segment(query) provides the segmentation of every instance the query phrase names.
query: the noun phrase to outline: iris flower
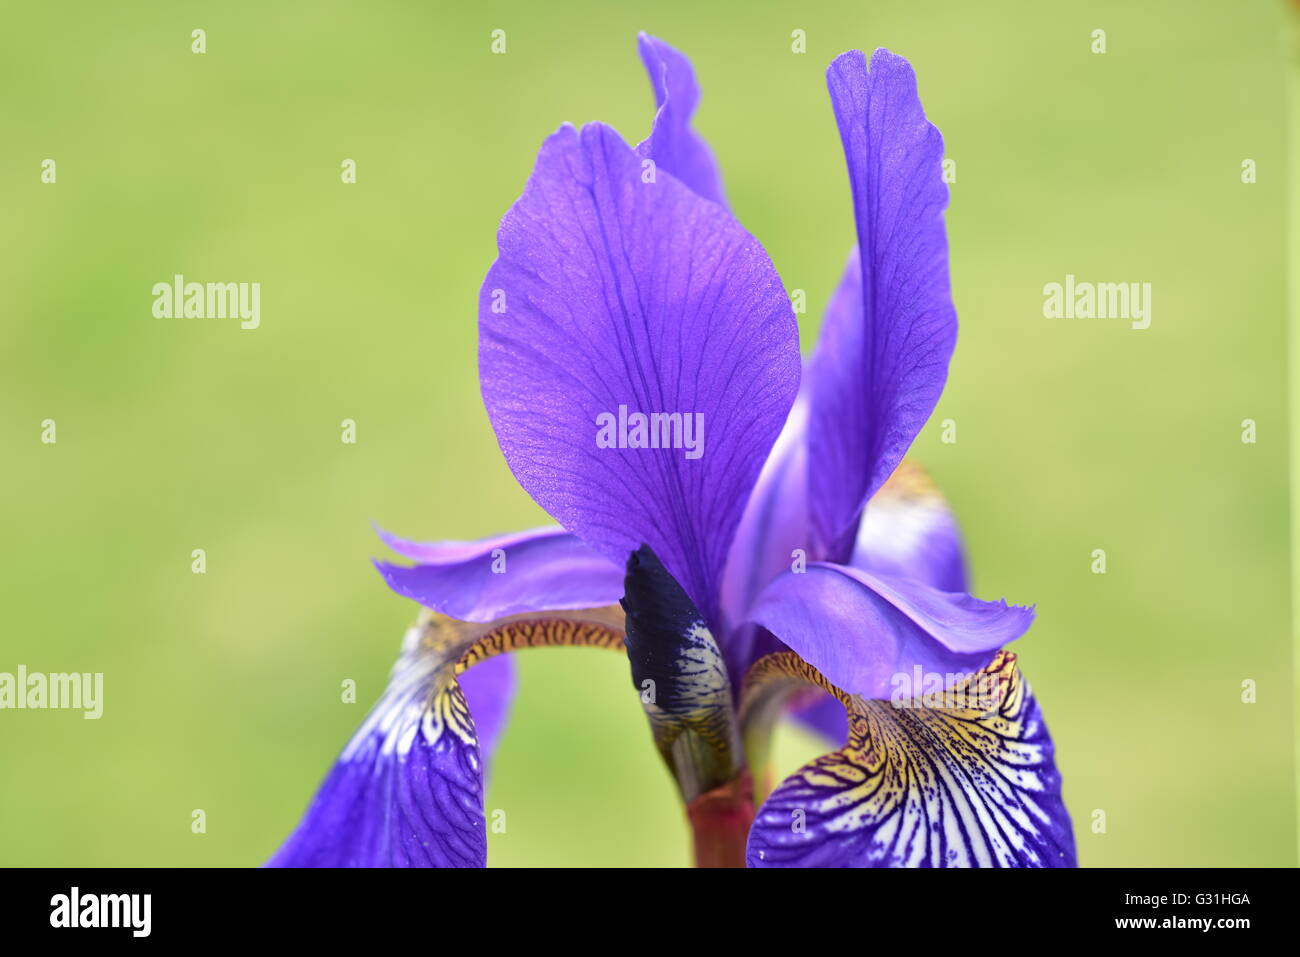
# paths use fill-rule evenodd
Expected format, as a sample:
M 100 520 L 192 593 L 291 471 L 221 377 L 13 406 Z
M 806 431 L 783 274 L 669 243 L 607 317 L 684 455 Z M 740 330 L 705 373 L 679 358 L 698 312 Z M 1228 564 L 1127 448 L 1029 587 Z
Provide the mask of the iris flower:
M 391 588 L 427 608 L 408 634 L 385 693 L 343 751 L 298 827 L 270 863 L 287 866 L 484 866 L 487 855 L 483 768 L 505 719 L 514 679 L 508 652 L 547 645 L 584 646 L 625 652 L 656 746 L 679 788 L 702 866 L 1073 866 L 1076 855 L 1051 741 L 1038 705 L 1005 646 L 1029 629 L 1033 609 L 970 597 L 958 526 L 932 481 L 904 456 L 940 398 L 957 332 L 948 276 L 942 137 L 924 116 L 910 63 L 887 51 L 843 53 L 827 69 L 829 91 L 848 167 L 857 244 L 828 307 L 816 351 L 803 368 L 791 303 L 769 256 L 729 210 L 713 154 L 689 124 L 700 96 L 689 60 L 659 38 L 638 38 L 658 106 L 649 138 L 632 148 L 608 125 L 563 126 L 543 143 L 523 193 L 504 216 L 478 305 L 481 395 L 505 458 L 520 484 L 560 525 L 474 542 L 419 543 L 382 535 L 411 565 L 376 563 Z M 774 724 L 791 715 L 839 744 L 768 792 L 767 749 Z

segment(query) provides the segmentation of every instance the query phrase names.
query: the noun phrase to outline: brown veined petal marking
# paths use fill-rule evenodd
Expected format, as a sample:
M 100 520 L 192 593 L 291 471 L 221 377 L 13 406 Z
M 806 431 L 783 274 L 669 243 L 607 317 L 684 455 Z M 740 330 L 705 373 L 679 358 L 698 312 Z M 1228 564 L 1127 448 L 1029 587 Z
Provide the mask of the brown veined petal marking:
M 431 701 L 424 721 L 446 725 L 465 740 L 473 738 L 472 726 L 466 719 L 470 711 L 454 678 L 477 664 L 497 655 L 534 647 L 596 647 L 622 652 L 624 648 L 624 617 L 621 607 L 611 606 L 597 609 L 518 614 L 483 624 L 468 623 L 426 610 L 415 629 L 419 652 L 435 660 L 439 678 L 433 682 Z M 438 715 L 447 718 L 440 723 Z
M 751 866 L 950 866 L 1075 866 L 1075 849 L 1069 817 L 1061 798 L 1061 779 L 1053 761 L 1054 748 L 1038 706 L 1017 667 L 1015 655 L 1002 650 L 985 669 L 931 694 L 890 702 L 847 695 L 792 652 L 782 652 L 760 659 L 747 676 L 742 697 L 742 724 L 748 728 L 769 723 L 791 691 L 811 684 L 826 689 L 844 703 L 849 715 L 849 739 L 846 747 L 813 760 L 783 782 L 761 807 L 750 834 L 746 861 Z

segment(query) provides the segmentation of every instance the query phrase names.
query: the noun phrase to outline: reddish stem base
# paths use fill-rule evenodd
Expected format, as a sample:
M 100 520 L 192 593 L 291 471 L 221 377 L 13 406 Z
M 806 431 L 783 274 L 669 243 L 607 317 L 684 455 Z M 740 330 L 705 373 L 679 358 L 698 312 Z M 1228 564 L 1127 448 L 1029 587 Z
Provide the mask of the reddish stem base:
M 752 777 L 746 769 L 734 781 L 701 795 L 688 804 L 687 811 L 693 835 L 695 867 L 744 867 L 747 837 L 755 815 Z

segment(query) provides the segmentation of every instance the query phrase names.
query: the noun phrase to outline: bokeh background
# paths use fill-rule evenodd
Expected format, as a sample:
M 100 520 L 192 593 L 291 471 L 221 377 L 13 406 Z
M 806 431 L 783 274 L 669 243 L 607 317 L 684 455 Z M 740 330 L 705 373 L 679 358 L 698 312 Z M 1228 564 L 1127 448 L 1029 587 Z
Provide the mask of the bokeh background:
M 415 606 L 387 592 L 368 560 L 383 553 L 370 521 L 415 538 L 475 538 L 545 520 L 505 467 L 477 395 L 475 304 L 499 218 L 521 189 L 540 141 L 562 121 L 608 120 L 634 143 L 648 133 L 653 101 L 634 47 L 638 29 L 657 33 L 692 56 L 705 93 L 697 124 L 718 153 L 736 214 L 765 245 L 789 287 L 808 291 L 802 341 L 810 347 L 853 236 L 847 184 L 822 72 L 844 48 L 888 46 L 915 64 L 924 103 L 958 165 L 949 222 L 960 336 L 947 391 L 913 453 L 938 479 L 963 522 L 978 595 L 1037 603 L 1039 621 L 1017 647 L 1053 730 L 1084 865 L 1284 865 L 1296 863 L 1293 693 L 1289 628 L 1283 4 L 766 3 L 543 4 L 166 3 L 24 5 L 12 10 L 0 39 L 0 185 L 7 228 L 0 230 L 1 670 L 105 672 L 105 717 L 56 712 L 0 712 L 0 863 L 12 865 L 248 865 L 262 862 L 294 825 L 320 779 L 382 685 Z M 507 810 L 507 833 L 490 838 L 493 865 L 684 865 L 686 827 L 618 656 L 557 649 L 521 655 L 522 690 L 492 773 L 487 806 Z M 179 272 L 194 279 L 261 282 L 262 326 L 152 318 L 150 286 Z M 1118 320 L 1045 320 L 1041 288 L 1069 273 L 1088 280 L 1152 282 L 1153 324 L 1141 332 Z M 811 737 L 783 730 L 776 760 L 782 775 L 822 749 Z M 343 679 L 357 680 L 360 703 L 340 703 Z M 39 442 L 44 418 L 57 420 L 57 445 Z M 494 28 L 507 30 L 507 54 L 489 53 Z M 39 182 L 43 159 L 57 160 L 57 184 Z M 339 182 L 344 158 L 357 160 L 358 183 Z M 207 53 L 191 54 L 192 29 L 207 30 Z M 190 573 L 194 548 L 207 550 L 207 574 Z M 958 442 L 939 441 L 943 418 L 957 421 Z M 339 441 L 344 418 L 357 421 L 357 444 Z M 807 54 L 790 52 L 793 29 L 807 31 Z M 207 812 L 207 834 L 190 833 L 194 808 Z M 1106 30 L 1107 53 L 1090 53 L 1092 30 Z M 1095 548 L 1107 550 L 1107 574 L 1090 572 Z M 1258 443 L 1240 441 L 1244 418 L 1257 421 Z M 1258 183 L 1240 182 L 1245 158 L 1257 161 Z M 1244 680 L 1257 682 L 1258 703 L 1241 703 Z M 1093 810 L 1106 812 L 1106 834 L 1092 833 Z

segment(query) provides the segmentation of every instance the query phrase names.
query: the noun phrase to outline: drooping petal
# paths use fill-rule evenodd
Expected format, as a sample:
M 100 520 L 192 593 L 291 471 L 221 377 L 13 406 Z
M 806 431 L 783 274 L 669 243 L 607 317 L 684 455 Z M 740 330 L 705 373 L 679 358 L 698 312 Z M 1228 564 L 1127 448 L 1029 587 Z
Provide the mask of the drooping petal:
M 750 866 L 937 866 L 1070 867 L 1077 863 L 1070 819 L 1061 797 L 1061 778 L 1054 762 L 1054 748 L 1038 705 L 1015 665 L 1015 655 L 1003 652 L 983 671 L 930 695 L 894 701 L 869 700 L 845 694 L 792 653 L 764 657 L 746 680 L 742 722 L 755 712 L 775 710 L 771 701 L 799 682 L 818 684 L 838 697 L 850 714 L 849 740 L 845 748 L 811 761 L 789 778 L 762 804 L 750 833 L 747 860 Z
M 482 762 L 476 725 L 457 677 L 474 665 L 518 648 L 553 645 L 583 645 L 623 651 L 622 613 L 616 608 L 515 617 L 486 624 L 472 624 L 428 613 L 408 633 L 385 692 L 341 754 L 296 829 L 267 865 L 281 867 L 475 867 L 486 864 L 486 846 Z M 489 671 L 486 681 L 475 686 L 476 697 L 494 691 L 503 674 Z M 502 717 L 489 708 L 485 731 L 490 736 Z
M 956 318 L 951 299 L 944 218 L 949 192 L 942 178 L 943 143 L 939 132 L 927 121 L 917 94 L 915 75 L 906 60 L 880 49 L 872 56 L 870 71 L 860 50 L 842 54 L 827 69 L 828 85 L 848 165 L 858 243 L 825 318 L 813 365 L 814 390 L 810 428 L 811 494 L 813 527 L 828 560 L 848 561 L 858 517 L 870 497 L 888 478 L 933 410 L 943 387 L 956 337 Z
M 779 278 L 762 247 L 720 206 L 702 199 L 662 169 L 651 174 L 612 129 L 593 123 L 579 132 L 566 125 L 544 143 L 525 192 L 504 218 L 498 235 L 499 257 L 484 281 L 480 302 L 479 364 L 484 401 L 505 457 L 520 483 L 555 519 L 620 566 L 642 543 L 650 546 L 714 626 L 719 580 L 730 543 L 751 488 L 797 393 L 799 364 L 795 319 Z
M 473 722 L 456 680 L 441 681 L 446 663 L 444 656 L 428 652 L 420 627 L 411 629 L 385 692 L 338 759 L 294 833 L 268 864 L 277 867 L 483 867 L 487 858 L 480 755 Z
M 639 155 L 652 158 L 659 167 L 667 171 L 703 198 L 725 206 L 726 202 L 719 169 L 710 149 L 701 136 L 691 128 L 690 123 L 700 98 L 700 92 L 689 58 L 659 38 L 641 32 L 638 37 L 638 48 L 653 88 L 657 111 L 650 137 L 636 148 Z
M 626 620 L 626 643 L 634 687 L 639 693 L 657 747 L 687 803 L 736 779 L 743 766 L 739 735 L 734 719 L 731 682 L 718 645 L 700 613 L 648 546 L 644 546 L 629 557 L 623 606 Z
M 915 463 L 905 459 L 872 498 L 862 517 L 851 562 L 853 567 L 881 576 L 914 579 L 946 592 L 965 592 L 968 588 L 965 556 L 960 533 L 955 517 L 933 480 Z
M 917 464 L 905 460 L 875 495 L 862 516 L 851 566 L 884 577 L 911 578 L 943 591 L 964 591 L 967 586 L 964 552 L 956 521 L 936 485 Z M 759 479 L 734 541 L 724 582 L 723 601 L 729 620 L 742 620 L 749 605 L 765 585 L 790 568 L 795 549 L 812 550 L 807 523 L 806 452 L 806 396 L 812 381 L 806 375 L 799 397 Z M 830 695 L 815 693 L 793 704 L 791 718 L 835 744 L 843 744 L 848 728 L 843 709 Z M 729 631 L 723 646 L 731 674 L 745 674 L 755 660 L 783 648 L 766 629 L 747 623 Z
M 623 570 L 561 528 L 546 528 L 470 542 L 412 543 L 380 531 L 382 539 L 396 551 L 421 563 L 412 567 L 376 561 L 376 567 L 392 590 L 433 610 L 464 621 L 487 622 L 510 615 L 528 612 L 598 607 L 615 603 L 623 593 Z
M 1024 633 L 1033 621 L 1033 609 L 977 599 L 963 593 L 946 593 L 914 580 L 878 576 L 845 566 L 818 563 L 801 573 L 785 573 L 766 588 L 751 610 L 750 619 L 762 625 L 845 692 L 886 698 L 900 680 L 909 680 L 918 668 L 925 675 L 964 674 L 983 668 L 997 650 Z
M 517 670 L 512 656 L 502 655 L 490 658 L 460 675 L 458 680 L 473 718 L 482 757 L 485 765 L 489 765 L 506 724 L 517 686 Z

